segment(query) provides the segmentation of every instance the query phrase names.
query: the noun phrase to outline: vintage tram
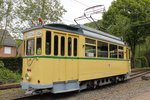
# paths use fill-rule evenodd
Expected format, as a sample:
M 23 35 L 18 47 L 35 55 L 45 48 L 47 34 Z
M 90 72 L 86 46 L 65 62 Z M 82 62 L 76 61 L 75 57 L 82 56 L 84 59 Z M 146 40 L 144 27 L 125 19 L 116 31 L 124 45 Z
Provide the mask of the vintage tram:
M 23 58 L 23 64 L 22 81 L 21 83 L 22 89 L 33 91 L 40 90 L 49 90 L 53 93 L 59 93 L 72 91 L 81 90 L 89 88 L 95 88 L 107 84 L 126 80 L 129 76 L 131 70 L 130 65 L 130 50 L 128 46 L 123 42 L 121 38 L 117 37 L 101 31 L 93 29 L 83 25 L 75 25 L 53 24 L 45 24 L 47 25 L 36 26 L 32 28 L 28 29 L 23 32 L 24 37 L 25 51 L 25 55 Z

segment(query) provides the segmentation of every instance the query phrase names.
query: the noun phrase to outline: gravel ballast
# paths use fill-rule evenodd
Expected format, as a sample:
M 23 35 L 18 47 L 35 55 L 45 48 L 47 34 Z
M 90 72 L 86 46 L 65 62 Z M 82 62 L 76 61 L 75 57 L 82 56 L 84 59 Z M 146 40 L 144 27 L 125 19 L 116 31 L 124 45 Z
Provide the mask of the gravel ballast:
M 144 93 L 150 92 L 150 80 L 143 80 L 139 77 L 140 78 L 134 78 L 136 79 L 129 80 L 125 82 L 113 85 L 109 85 L 102 87 L 99 88 L 94 90 L 86 90 L 82 91 L 79 93 L 75 92 L 59 94 L 55 94 L 48 93 L 41 95 L 35 96 L 31 98 L 20 99 L 23 100 L 29 100 L 33 99 L 40 100 L 60 99 L 65 100 L 128 100 L 133 99 Z M 18 98 L 26 96 L 23 94 L 25 93 L 22 89 L 18 88 L 19 89 L 12 89 L 4 90 L 0 90 L 0 100 L 9 100 Z M 144 100 L 144 98 L 142 99 Z

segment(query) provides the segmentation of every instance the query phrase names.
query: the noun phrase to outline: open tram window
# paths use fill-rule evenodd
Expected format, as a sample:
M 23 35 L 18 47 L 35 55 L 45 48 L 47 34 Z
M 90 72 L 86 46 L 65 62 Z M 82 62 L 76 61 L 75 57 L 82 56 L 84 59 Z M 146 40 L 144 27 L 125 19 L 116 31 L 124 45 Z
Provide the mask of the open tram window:
M 68 56 L 71 56 L 72 54 L 72 40 L 70 36 L 68 39 Z
M 64 56 L 65 54 L 65 37 L 63 35 L 61 38 L 61 56 Z
M 34 39 L 29 39 L 31 40 L 27 40 L 26 45 L 26 55 L 34 55 Z
M 54 37 L 54 55 L 58 55 L 58 36 L 56 34 Z
M 103 42 L 99 41 L 98 40 L 97 47 L 97 53 L 98 57 L 108 57 L 108 43 Z
M 46 42 L 45 46 L 46 44 L 46 50 L 45 48 L 46 55 L 50 55 L 51 53 L 51 32 L 50 31 L 46 31 Z
M 110 44 L 110 58 L 117 58 L 117 45 Z
M 74 38 L 74 56 L 77 56 L 77 38 Z
M 42 43 L 41 38 L 37 38 L 36 41 L 36 53 L 37 55 L 41 55 L 42 51 Z
M 85 45 L 85 56 L 90 57 L 96 57 L 96 46 L 89 45 Z
M 124 58 L 124 51 L 122 46 L 119 46 L 118 52 L 119 54 L 119 58 Z

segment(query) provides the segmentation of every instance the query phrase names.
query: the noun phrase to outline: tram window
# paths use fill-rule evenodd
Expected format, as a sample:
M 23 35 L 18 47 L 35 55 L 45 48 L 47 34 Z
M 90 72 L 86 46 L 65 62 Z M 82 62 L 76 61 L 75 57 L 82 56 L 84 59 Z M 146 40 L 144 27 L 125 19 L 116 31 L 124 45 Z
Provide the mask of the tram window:
M 68 56 L 71 56 L 72 54 L 72 40 L 70 36 L 68 39 Z
M 74 38 L 74 56 L 77 56 L 77 38 Z
M 46 33 L 46 42 L 45 46 L 46 44 L 46 50 L 45 48 L 46 55 L 50 55 L 51 53 L 51 33 L 52 32 L 48 31 Z
M 92 44 L 96 44 L 96 41 L 95 40 L 86 38 L 85 41 L 87 43 Z
M 42 43 L 41 38 L 37 38 L 36 41 L 36 53 L 37 55 L 41 55 L 42 51 L 41 46 L 42 48 Z
M 65 37 L 63 35 L 61 38 L 61 56 L 64 56 L 65 54 Z
M 108 43 L 98 41 L 97 46 L 98 51 L 97 49 L 98 58 L 99 57 L 108 57 Z
M 58 55 L 58 36 L 56 34 L 54 37 L 54 55 Z
M 124 52 L 123 47 L 119 46 L 118 53 L 119 51 L 119 58 L 124 58 Z
M 31 40 L 27 40 L 26 45 L 26 55 L 34 55 L 34 39 L 29 39 Z
M 117 45 L 110 44 L 110 58 L 117 58 Z
M 85 56 L 90 57 L 96 57 L 96 46 L 86 45 L 85 46 Z

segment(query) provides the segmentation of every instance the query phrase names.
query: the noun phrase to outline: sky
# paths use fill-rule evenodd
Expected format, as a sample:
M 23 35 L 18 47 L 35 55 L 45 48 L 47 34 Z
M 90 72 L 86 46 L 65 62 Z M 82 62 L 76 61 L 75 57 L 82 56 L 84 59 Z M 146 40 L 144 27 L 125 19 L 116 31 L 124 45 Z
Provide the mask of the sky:
M 76 24 L 74 21 L 74 19 L 83 15 L 85 9 L 96 5 L 104 5 L 106 10 L 107 11 L 113 0 L 60 0 L 61 3 L 67 11 L 63 16 L 62 21 L 64 24 Z M 100 19 L 101 19 L 102 14 L 95 14 L 97 15 L 93 15 L 93 18 L 97 20 Z M 79 24 L 87 23 L 89 22 L 87 19 L 85 20 L 78 21 Z

